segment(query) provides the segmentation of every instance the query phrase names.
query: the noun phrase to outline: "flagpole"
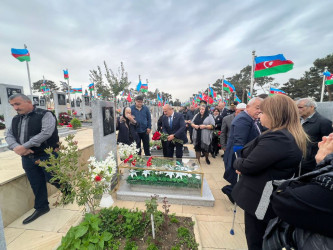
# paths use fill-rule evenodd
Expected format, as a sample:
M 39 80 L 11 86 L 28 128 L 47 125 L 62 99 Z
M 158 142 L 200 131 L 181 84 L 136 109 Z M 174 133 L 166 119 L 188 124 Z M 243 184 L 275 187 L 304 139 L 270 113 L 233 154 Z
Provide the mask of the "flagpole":
M 26 61 L 27 70 L 29 83 L 30 94 L 32 97 L 31 79 L 30 76 L 30 72 L 29 65 L 28 61 Z M 24 43 L 24 48 L 27 49 L 26 43 L 25 45 Z
M 224 103 L 223 97 L 224 93 L 224 85 L 223 87 L 224 81 L 224 75 L 222 75 L 222 92 L 221 90 L 222 103 Z
M 324 93 L 325 83 L 326 77 L 327 76 L 323 75 L 323 79 L 322 86 L 321 95 L 320 102 L 323 102 Z M 325 68 L 324 72 L 326 72 L 328 68 L 326 65 Z
M 250 91 L 250 92 L 251 97 L 250 95 L 251 99 L 253 94 L 254 80 L 254 67 L 255 55 L 255 51 L 252 51 L 252 63 L 251 72 L 251 76 Z
M 69 79 L 69 75 L 67 79 L 68 93 L 69 103 L 70 111 L 71 109 L 71 103 L 70 90 Z M 68 68 L 66 68 L 67 74 L 68 72 Z
M 84 101 L 85 103 L 85 97 L 83 95 L 83 87 L 81 83 L 81 92 L 82 90 L 81 95 L 81 103 L 80 107 L 82 111 L 84 120 L 86 120 L 85 108 L 83 108 L 83 102 L 84 104 L 85 105 Z

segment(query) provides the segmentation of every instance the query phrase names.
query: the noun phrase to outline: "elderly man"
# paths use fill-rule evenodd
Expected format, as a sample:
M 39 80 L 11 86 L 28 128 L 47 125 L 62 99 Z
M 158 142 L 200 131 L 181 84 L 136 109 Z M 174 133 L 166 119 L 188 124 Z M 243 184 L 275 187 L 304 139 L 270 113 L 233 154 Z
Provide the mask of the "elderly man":
M 135 99 L 135 105 L 131 105 L 131 112 L 135 119 L 139 125 L 138 127 L 137 125 L 137 132 L 139 136 L 139 138 L 137 148 L 140 148 L 139 155 L 141 155 L 141 140 L 142 140 L 145 156 L 150 156 L 149 133 L 150 135 L 151 129 L 151 114 L 147 106 L 143 105 L 143 97 L 138 95 Z
M 247 105 L 245 110 L 235 117 L 232 122 L 224 158 L 225 168 L 224 178 L 231 184 L 227 185 L 222 188 L 222 192 L 228 196 L 229 199 L 233 204 L 234 202 L 231 196 L 231 192 L 233 187 L 237 181 L 237 175 L 233 167 L 233 163 L 235 159 L 235 152 L 236 152 L 243 148 L 245 144 L 249 142 L 261 134 L 261 129 L 257 122 L 261 112 L 260 108 L 260 104 L 263 99 L 256 97 L 249 101 Z
M 233 120 L 240 112 L 245 110 L 246 109 L 246 105 L 245 103 L 241 103 L 236 106 L 236 112 L 227 116 L 223 118 L 222 123 L 220 139 L 221 148 L 222 148 L 224 152 L 226 150 L 227 142 L 231 128 L 231 124 Z
M 306 156 L 302 161 L 301 174 L 305 174 L 314 170 L 316 166 L 315 156 L 318 150 L 318 144 L 322 139 L 323 136 L 328 136 L 333 130 L 332 125 L 332 121 L 329 120 L 321 115 L 316 111 L 317 105 L 313 99 L 309 98 L 301 98 L 296 103 L 298 107 L 299 112 L 301 119 L 301 123 L 305 132 L 308 134 L 310 141 L 307 145 L 307 152 Z
M 49 182 L 52 177 L 52 175 L 43 168 L 39 166 L 36 162 L 46 160 L 50 157 L 44 150 L 50 147 L 54 149 L 58 148 L 59 137 L 58 135 L 56 118 L 52 112 L 34 107 L 29 97 L 22 94 L 16 94 L 9 97 L 9 102 L 18 114 L 13 118 L 12 123 L 7 132 L 6 139 L 9 148 L 22 157 L 22 165 L 35 196 L 34 206 L 35 210 L 33 214 L 26 218 L 23 222 L 23 224 L 27 224 L 35 220 L 42 215 L 50 211 L 48 199 L 46 182 Z M 57 181 L 50 184 L 54 184 L 59 190 L 60 186 Z
M 174 153 L 174 149 L 176 146 L 176 158 L 182 158 L 183 152 L 183 144 L 187 143 L 186 128 L 185 121 L 183 115 L 179 113 L 174 112 L 173 108 L 168 104 L 166 104 L 163 108 L 164 115 L 162 119 L 162 132 L 168 134 L 167 141 L 168 141 L 167 148 L 167 157 L 173 157 Z M 175 142 L 172 140 L 177 139 L 184 141 L 183 142 L 183 143 Z

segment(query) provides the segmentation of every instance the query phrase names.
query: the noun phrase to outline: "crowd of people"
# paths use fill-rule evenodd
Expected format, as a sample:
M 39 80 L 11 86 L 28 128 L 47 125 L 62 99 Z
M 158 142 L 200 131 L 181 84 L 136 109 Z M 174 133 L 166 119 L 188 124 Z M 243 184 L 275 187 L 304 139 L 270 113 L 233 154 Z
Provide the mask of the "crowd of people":
M 249 249 L 276 249 L 292 247 L 296 249 L 333 249 L 333 230 L 329 227 L 333 221 L 333 134 L 332 121 L 318 114 L 316 102 L 309 98 L 305 98 L 295 101 L 284 95 L 275 95 L 270 97 L 263 95 L 251 99 L 247 104 L 234 102 L 227 109 L 222 101 L 216 107 L 209 107 L 204 100 L 196 108 L 193 104 L 187 109 L 183 108 L 177 112 L 170 104 L 163 105 L 163 114 L 159 119 L 157 129 L 167 135 L 166 140 L 162 142 L 164 157 L 182 158 L 184 144 L 192 142 L 198 162 L 204 156 L 206 164 L 210 165 L 209 154 L 214 158 L 221 152 L 225 167 L 224 178 L 230 183 L 220 189 L 231 202 L 236 204 L 245 211 L 245 233 Z M 38 167 L 37 160 L 49 158 L 44 151 L 48 146 L 57 149 L 59 140 L 56 119 L 52 112 L 36 108 L 28 97 L 22 94 L 14 94 L 8 100 L 18 114 L 13 118 L 11 127 L 7 131 L 6 139 L 9 148 L 22 157 L 22 164 L 35 196 L 35 212 L 24 220 L 23 224 L 30 223 L 50 210 L 48 203 L 46 185 L 52 178 L 51 174 Z M 144 105 L 142 96 L 136 96 L 134 105 L 124 108 L 121 116 L 116 119 L 116 129 L 119 131 L 117 141 L 129 145 L 135 142 L 141 153 L 141 143 L 145 155 L 150 157 L 150 136 L 152 125 L 151 115 L 148 107 Z M 57 181 L 51 182 L 65 194 L 71 191 L 71 187 L 60 187 Z

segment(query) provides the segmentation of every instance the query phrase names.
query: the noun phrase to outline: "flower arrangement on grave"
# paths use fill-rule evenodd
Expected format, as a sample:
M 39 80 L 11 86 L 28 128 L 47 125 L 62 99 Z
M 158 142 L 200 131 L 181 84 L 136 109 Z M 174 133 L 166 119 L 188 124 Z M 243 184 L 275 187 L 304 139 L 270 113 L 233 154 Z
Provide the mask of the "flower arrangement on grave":
M 131 155 L 137 155 L 139 151 L 135 142 L 134 141 L 131 145 L 123 144 L 124 143 L 119 143 L 118 153 L 120 157 L 121 160 L 123 160 L 127 158 Z
M 166 158 L 151 157 L 144 163 L 139 163 L 135 165 L 138 168 L 143 168 L 141 169 L 130 169 L 129 174 L 126 181 L 130 184 L 137 185 L 149 185 L 168 186 L 172 186 L 192 188 L 201 188 L 201 175 L 193 173 L 189 166 L 185 165 L 181 162 Z
M 70 115 L 66 112 L 63 112 L 59 113 L 59 122 L 65 124 L 63 125 L 67 125 L 69 124 L 71 119 Z
M 59 193 L 55 205 L 58 205 L 76 202 L 79 206 L 86 205 L 86 211 L 95 214 L 97 208 L 107 201 L 109 200 L 110 183 L 117 170 L 117 165 L 112 152 L 111 151 L 104 161 L 98 161 L 93 157 L 89 158 L 89 163 L 87 167 L 80 165 L 79 160 L 80 154 L 78 150 L 77 141 L 74 141 L 74 135 L 70 135 L 65 138 L 65 144 L 60 143 L 59 148 L 56 153 L 59 157 L 55 157 L 55 153 L 52 148 L 49 148 L 44 151 L 51 156 L 48 160 L 38 162 L 39 166 L 44 167 L 48 172 L 52 172 L 53 176 L 52 181 L 57 180 L 60 184 L 63 195 Z
M 72 110 L 72 115 L 77 115 L 77 112 L 74 110 Z
M 162 143 L 160 139 L 161 135 L 157 130 L 153 135 L 152 137 L 152 141 L 150 141 L 150 144 L 151 150 L 161 150 L 162 148 Z

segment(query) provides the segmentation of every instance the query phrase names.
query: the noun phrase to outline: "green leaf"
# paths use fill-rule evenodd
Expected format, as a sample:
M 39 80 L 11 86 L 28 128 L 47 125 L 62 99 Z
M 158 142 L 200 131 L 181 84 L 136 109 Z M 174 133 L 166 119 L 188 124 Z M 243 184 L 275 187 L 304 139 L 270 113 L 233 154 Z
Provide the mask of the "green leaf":
M 95 236 L 90 237 L 90 240 L 89 238 L 90 242 L 94 243 L 98 243 L 99 241 L 99 236 L 97 235 L 93 235 Z
M 79 226 L 76 231 L 75 234 L 75 239 L 82 237 L 87 232 L 88 228 L 87 226 Z

